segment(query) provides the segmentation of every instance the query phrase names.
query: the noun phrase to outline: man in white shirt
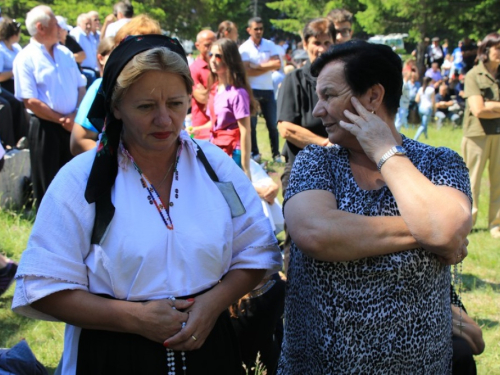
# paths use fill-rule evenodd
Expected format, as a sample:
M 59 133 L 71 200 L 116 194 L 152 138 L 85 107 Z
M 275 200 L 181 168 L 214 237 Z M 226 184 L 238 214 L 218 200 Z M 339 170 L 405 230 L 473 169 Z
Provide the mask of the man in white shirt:
M 85 79 L 80 72 L 72 54 L 67 48 L 59 44 L 59 33 L 60 29 L 55 16 L 49 6 L 41 5 L 34 8 L 27 14 L 26 21 L 27 30 L 32 37 L 31 41 L 16 57 L 13 68 L 15 85 L 15 96 L 24 102 L 27 109 L 33 114 L 30 125 L 29 142 L 33 187 L 36 206 L 38 206 L 50 183 L 60 168 L 72 157 L 69 145 L 70 135 L 78 107 L 85 93 Z
M 106 37 L 114 37 L 117 33 L 119 29 L 131 20 L 134 15 L 134 11 L 133 7 L 131 3 L 127 1 L 120 1 L 114 5 L 113 12 L 113 16 L 118 21 L 109 24 L 110 16 L 106 17 L 105 22 L 101 31 L 101 35 L 103 35 Z
M 281 62 L 279 56 L 279 52 L 275 44 L 271 41 L 263 38 L 263 20 L 259 17 L 254 17 L 248 21 L 248 26 L 247 31 L 251 37 L 239 47 L 239 51 L 241 55 L 255 99 L 259 101 L 262 113 L 266 121 L 266 125 L 268 129 L 273 159 L 278 162 L 281 162 L 279 147 L 279 137 L 277 129 L 277 107 L 274 92 L 272 75 L 274 71 L 281 68 Z M 252 116 L 251 121 L 252 155 L 255 161 L 260 161 L 260 155 L 256 135 L 257 117 Z
M 74 38 L 84 51 L 86 56 L 84 60 L 80 63 L 83 73 L 87 79 L 87 87 L 89 87 L 97 77 L 98 72 L 97 53 L 97 46 L 91 32 L 92 28 L 92 23 L 91 18 L 86 12 L 77 16 L 77 26 L 70 31 L 70 35 Z
M 101 31 L 100 33 L 101 26 L 99 14 L 97 11 L 93 10 L 93 11 L 88 12 L 88 15 L 91 19 L 91 34 L 93 38 L 94 42 L 96 46 L 96 51 L 100 40 Z

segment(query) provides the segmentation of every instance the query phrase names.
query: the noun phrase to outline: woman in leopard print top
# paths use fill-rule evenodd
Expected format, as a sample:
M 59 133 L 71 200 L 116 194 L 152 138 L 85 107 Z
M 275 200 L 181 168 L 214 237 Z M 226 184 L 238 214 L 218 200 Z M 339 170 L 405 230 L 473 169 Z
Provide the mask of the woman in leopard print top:
M 278 374 L 447 374 L 451 371 L 452 335 L 450 300 L 450 265 L 461 261 L 467 254 L 467 236 L 471 228 L 471 203 L 468 173 L 461 157 L 449 149 L 431 147 L 407 138 L 397 132 L 394 123 L 402 87 L 401 60 L 388 46 L 352 41 L 335 47 L 317 59 L 312 68 L 318 75 L 317 92 L 320 99 L 313 114 L 321 118 L 333 147 L 309 146 L 301 152 L 295 162 L 284 204 L 285 217 L 293 242 L 291 254 L 285 312 L 285 334 Z

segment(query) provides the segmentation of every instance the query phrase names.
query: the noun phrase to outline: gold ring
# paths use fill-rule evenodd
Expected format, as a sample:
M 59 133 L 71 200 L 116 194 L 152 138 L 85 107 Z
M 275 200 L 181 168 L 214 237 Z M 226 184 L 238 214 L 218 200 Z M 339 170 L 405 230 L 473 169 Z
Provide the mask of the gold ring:
M 197 338 L 193 335 L 192 334 L 191 338 L 196 341 L 197 341 Z

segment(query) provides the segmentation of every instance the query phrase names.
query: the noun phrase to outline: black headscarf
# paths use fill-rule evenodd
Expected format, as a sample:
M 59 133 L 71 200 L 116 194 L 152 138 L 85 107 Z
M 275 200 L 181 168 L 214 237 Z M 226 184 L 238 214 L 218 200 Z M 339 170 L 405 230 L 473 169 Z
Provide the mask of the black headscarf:
M 111 98 L 118 78 L 125 65 L 136 55 L 147 50 L 160 47 L 164 47 L 180 55 L 188 65 L 185 52 L 178 40 L 163 35 L 140 35 L 136 36 L 130 36 L 123 40 L 110 54 L 104 70 L 102 83 L 88 114 L 88 118 L 98 131 L 102 131 L 100 143 L 88 180 L 85 193 L 85 198 L 89 204 L 96 203 L 96 214 L 91 243 L 96 244 L 100 243 L 113 216 L 115 209 L 111 201 L 111 190 L 117 176 L 118 168 L 117 150 L 119 145 L 122 128 L 122 122 L 114 117 L 111 105 Z

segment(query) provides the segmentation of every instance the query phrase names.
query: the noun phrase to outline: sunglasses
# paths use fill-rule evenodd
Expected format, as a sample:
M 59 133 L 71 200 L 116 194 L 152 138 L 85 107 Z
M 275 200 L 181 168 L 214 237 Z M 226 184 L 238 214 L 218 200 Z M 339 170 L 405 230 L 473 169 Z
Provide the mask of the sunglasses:
M 215 54 L 214 54 L 211 52 L 209 52 L 208 55 L 210 57 L 215 56 L 216 59 L 221 59 L 222 61 L 222 55 L 217 53 Z

